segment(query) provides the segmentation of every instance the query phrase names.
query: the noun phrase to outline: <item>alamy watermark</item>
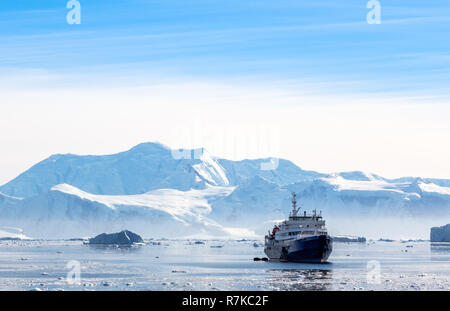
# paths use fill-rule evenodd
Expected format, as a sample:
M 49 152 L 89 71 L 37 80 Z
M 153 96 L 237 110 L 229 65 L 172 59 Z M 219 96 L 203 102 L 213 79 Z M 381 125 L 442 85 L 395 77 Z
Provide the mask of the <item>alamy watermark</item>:
M 68 284 L 73 285 L 77 285 L 81 283 L 81 265 L 79 261 L 74 260 L 67 262 L 66 268 L 71 270 L 67 273 L 66 278 L 66 280 Z
M 81 24 L 81 5 L 79 1 L 75 0 L 71 0 L 67 2 L 66 8 L 71 10 L 67 13 L 66 17 L 67 23 L 71 25 L 76 24 Z
M 366 7 L 369 9 L 372 9 L 368 12 L 367 17 L 367 23 L 370 24 L 381 24 L 381 5 L 379 1 L 377 0 L 369 0 Z
M 66 16 L 67 23 L 71 25 L 76 24 L 81 24 L 81 3 L 77 0 L 69 0 L 66 5 L 66 8 L 70 10 Z M 371 10 L 367 14 L 366 19 L 368 24 L 381 24 L 381 5 L 379 0 L 368 0 L 366 7 Z
M 381 282 L 381 267 L 380 262 L 375 260 L 372 260 L 367 263 L 366 270 L 367 268 L 366 276 L 366 280 L 367 284 L 380 284 Z
M 260 163 L 260 170 L 277 170 L 279 163 L 278 157 L 280 134 L 277 127 L 266 125 L 253 125 L 241 126 L 235 124 L 221 128 L 213 128 L 209 129 L 199 121 L 190 128 L 172 128 L 174 139 L 179 142 L 182 147 L 177 149 L 172 149 L 172 157 L 177 160 L 184 159 L 202 159 L 205 151 L 203 148 L 196 149 L 189 146 L 207 146 L 209 150 L 213 150 L 215 154 L 225 155 L 229 157 L 238 158 L 242 157 L 261 158 L 266 159 Z

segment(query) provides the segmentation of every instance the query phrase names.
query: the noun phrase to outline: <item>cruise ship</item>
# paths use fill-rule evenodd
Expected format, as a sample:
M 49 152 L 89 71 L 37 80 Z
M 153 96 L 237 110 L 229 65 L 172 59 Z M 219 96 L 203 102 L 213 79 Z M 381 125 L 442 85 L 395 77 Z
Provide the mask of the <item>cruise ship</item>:
M 296 194 L 293 192 L 292 206 L 293 208 L 288 219 L 277 225 L 265 237 L 265 253 L 271 261 L 307 262 L 320 263 L 326 262 L 332 251 L 332 240 L 328 233 L 320 211 L 318 215 L 315 209 L 309 216 L 304 210 L 303 215 L 299 215 L 299 208 L 297 208 Z

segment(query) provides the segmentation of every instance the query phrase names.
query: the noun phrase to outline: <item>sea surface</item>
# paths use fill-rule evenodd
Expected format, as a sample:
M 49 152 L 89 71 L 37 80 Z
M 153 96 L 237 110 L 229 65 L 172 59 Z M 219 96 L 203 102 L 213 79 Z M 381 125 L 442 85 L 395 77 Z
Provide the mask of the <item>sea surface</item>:
M 432 244 L 428 242 L 392 242 L 370 241 L 366 243 L 334 243 L 334 248 L 327 264 L 313 264 L 254 261 L 254 257 L 264 257 L 262 241 L 164 240 L 146 240 L 146 244 L 130 247 L 104 247 L 84 245 L 82 241 L 59 241 L 0 241 L 0 290 L 184 290 L 281 290 L 285 291 L 318 290 L 450 290 L 450 243 Z

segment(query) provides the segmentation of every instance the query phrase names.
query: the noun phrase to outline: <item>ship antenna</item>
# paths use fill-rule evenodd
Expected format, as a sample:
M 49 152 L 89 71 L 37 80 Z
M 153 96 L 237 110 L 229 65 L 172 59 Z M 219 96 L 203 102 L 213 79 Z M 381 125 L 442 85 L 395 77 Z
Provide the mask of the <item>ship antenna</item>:
M 297 202 L 296 199 L 296 193 L 294 192 L 292 192 L 293 199 L 292 200 L 293 211 L 292 212 L 292 216 L 295 217 L 297 216 L 297 211 L 298 211 L 296 207 Z

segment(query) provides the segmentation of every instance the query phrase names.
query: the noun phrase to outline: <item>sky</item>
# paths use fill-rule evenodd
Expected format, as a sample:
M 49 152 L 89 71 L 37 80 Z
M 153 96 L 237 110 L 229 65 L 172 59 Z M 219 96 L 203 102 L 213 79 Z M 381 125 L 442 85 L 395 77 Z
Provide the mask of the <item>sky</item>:
M 127 0 L 81 0 L 81 24 L 67 24 L 67 0 L 16 0 L 2 2 L 0 6 L 0 178 L 0 185 L 7 182 L 39 161 L 55 153 L 108 154 L 126 150 L 141 142 L 157 141 L 174 148 L 206 147 L 215 156 L 236 159 L 274 156 L 289 159 L 304 169 L 326 172 L 361 170 L 392 178 L 406 176 L 450 178 L 450 3 L 446 0 L 381 0 L 381 24 L 367 24 L 367 0 L 327 1 L 237 0 Z

